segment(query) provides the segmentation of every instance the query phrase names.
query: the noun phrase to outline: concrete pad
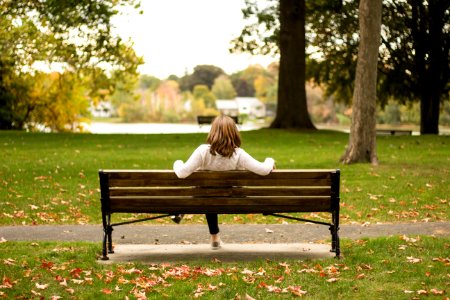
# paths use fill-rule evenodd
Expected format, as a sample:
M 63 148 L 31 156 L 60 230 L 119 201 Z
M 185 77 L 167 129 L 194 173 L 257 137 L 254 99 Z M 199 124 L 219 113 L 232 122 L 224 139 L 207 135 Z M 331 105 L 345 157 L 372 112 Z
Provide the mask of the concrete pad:
M 188 244 L 190 245 L 178 244 L 152 245 L 146 244 L 120 244 L 116 245 L 114 254 L 109 254 L 109 261 L 98 261 L 102 263 L 115 263 L 138 262 L 148 263 L 177 262 L 208 260 L 209 261 L 215 259 L 225 262 L 247 261 L 261 259 L 279 260 L 292 259 L 306 260 L 307 259 L 320 259 L 334 257 L 334 253 L 330 252 L 330 245 L 326 244 L 306 244 L 302 243 L 266 244 L 224 244 L 220 250 L 211 250 L 210 244 Z

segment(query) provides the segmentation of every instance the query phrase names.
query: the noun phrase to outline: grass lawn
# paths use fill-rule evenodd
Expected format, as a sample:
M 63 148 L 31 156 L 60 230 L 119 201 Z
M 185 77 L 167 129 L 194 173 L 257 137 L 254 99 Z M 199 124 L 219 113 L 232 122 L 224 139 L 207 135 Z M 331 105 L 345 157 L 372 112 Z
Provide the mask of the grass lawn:
M 295 296 L 305 296 L 311 299 L 448 299 L 450 259 L 441 253 L 449 253 L 450 238 L 414 237 L 391 237 L 351 241 L 343 240 L 346 256 L 340 260 L 332 258 L 323 260 L 305 261 L 292 260 L 282 261 L 271 261 L 261 260 L 249 262 L 225 263 L 216 260 L 174 264 L 163 263 L 151 265 L 135 263 L 104 265 L 95 260 L 96 255 L 100 250 L 99 244 L 83 243 L 54 243 L 8 242 L 0 243 L 0 298 L 41 299 L 124 299 L 178 299 L 289 299 Z
M 80 224 L 101 222 L 98 175 L 98 169 L 171 169 L 174 159 L 186 160 L 195 148 L 205 140 L 207 134 L 129 135 L 56 134 L 46 134 L 0 131 L 0 188 L 0 225 L 43 224 Z M 348 134 L 329 131 L 306 132 L 267 129 L 242 133 L 244 149 L 256 158 L 262 161 L 267 155 L 275 158 L 278 169 L 313 168 L 341 168 L 341 223 L 409 222 L 448 221 L 450 214 L 449 192 L 450 180 L 450 136 L 383 136 L 377 138 L 380 166 L 373 166 L 365 164 L 343 165 L 338 162 L 348 141 Z M 221 216 L 220 223 L 280 223 L 285 220 L 257 215 Z M 204 216 L 188 216 L 186 222 L 205 223 Z M 320 219 L 326 216 L 312 213 L 312 217 Z M 130 216 L 120 215 L 115 217 L 115 221 Z M 171 220 L 161 219 L 153 222 L 166 223 Z
M 345 250 L 343 258 L 308 261 L 289 260 L 275 261 L 260 260 L 251 262 L 225 263 L 218 261 L 202 261 L 185 263 L 145 265 L 138 263 L 104 265 L 95 260 L 101 250 L 101 243 L 12 242 L 0 240 L 0 298 L 91 299 L 123 299 L 128 296 L 132 299 L 189 299 L 199 297 L 203 299 L 287 299 L 301 295 L 314 299 L 417 299 L 425 298 L 444 299 L 448 297 L 450 281 L 449 266 L 450 238 L 396 236 L 352 241 L 343 239 L 341 248 Z M 98 185 L 98 169 L 171 169 L 174 159 L 187 159 L 197 145 L 204 142 L 206 134 L 133 135 L 46 134 L 0 131 L 0 225 L 61 224 L 99 224 L 101 218 Z M 377 139 L 380 165 L 376 167 L 364 164 L 345 166 L 338 162 L 348 141 L 348 135 L 330 131 L 306 132 L 267 129 L 251 132 L 243 132 L 243 148 L 260 161 L 267 156 L 275 157 L 278 169 L 313 168 L 341 168 L 341 223 L 416 222 L 449 221 L 450 136 L 384 136 Z M 255 215 L 221 216 L 221 223 L 279 223 L 285 220 Z M 188 216 L 186 223 L 205 223 L 203 216 Z M 130 217 L 126 215 L 113 216 L 115 222 Z M 311 214 L 313 218 L 320 219 L 327 215 Z M 153 221 L 164 224 L 170 220 Z

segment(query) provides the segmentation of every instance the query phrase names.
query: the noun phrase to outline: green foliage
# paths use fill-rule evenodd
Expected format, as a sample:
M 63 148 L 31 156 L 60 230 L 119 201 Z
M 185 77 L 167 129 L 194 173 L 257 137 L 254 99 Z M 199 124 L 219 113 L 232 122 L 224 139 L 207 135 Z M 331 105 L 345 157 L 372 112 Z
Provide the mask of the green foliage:
M 422 124 L 426 126 L 425 132 L 432 133 L 434 126 L 438 119 L 438 114 L 431 107 L 439 107 L 440 102 L 449 102 L 449 87 L 450 65 L 448 59 L 450 40 L 449 28 L 450 20 L 450 5 L 448 1 L 396 1 L 384 0 L 383 7 L 381 42 L 379 55 L 377 96 L 380 104 L 385 105 L 389 99 L 394 99 L 402 103 L 419 100 L 423 103 Z M 359 1 L 306 1 L 306 9 L 307 65 L 307 77 L 324 87 L 326 96 L 333 95 L 336 102 L 349 103 L 352 98 L 359 40 L 358 9 Z M 244 27 L 240 36 L 233 41 L 233 50 L 254 53 L 276 53 L 278 49 L 279 21 L 277 22 L 279 1 L 266 1 L 262 4 L 256 1 L 246 1 L 246 7 L 243 11 L 244 16 L 251 23 Z
M 245 0 L 246 7 L 242 11 L 244 19 L 248 20 L 249 23 L 245 25 L 241 32 L 240 36 L 231 41 L 232 45 L 231 52 L 247 52 L 252 54 L 273 55 L 278 53 L 279 20 L 280 13 L 279 10 L 279 0 L 267 0 L 263 2 L 259 1 Z
M 119 66 L 124 68 L 133 67 L 134 60 L 126 61 L 122 55 L 123 47 L 129 47 L 119 38 L 111 34 L 111 18 L 118 13 L 117 6 L 136 5 L 139 1 L 131 0 L 115 0 L 99 1 L 91 0 L 69 1 L 34 1 L 28 0 L 22 1 L 4 0 L 0 3 L 2 10 L 2 19 L 9 23 L 7 27 L 2 24 L 1 31 L 12 29 L 23 33 L 23 40 L 13 46 L 11 51 L 19 49 L 23 50 L 18 52 L 17 67 L 28 65 L 37 60 L 63 62 L 74 68 L 79 69 L 88 66 L 96 65 L 100 62 L 108 63 L 114 66 Z
M 99 1 L 91 0 L 69 1 L 22 1 L 2 0 L 0 6 L 0 128 L 12 128 L 21 129 L 33 121 L 31 111 L 36 111 L 36 100 L 29 96 L 33 86 L 40 85 L 38 75 L 34 76 L 32 71 L 39 67 L 35 63 L 47 66 L 55 64 L 62 69 L 61 78 L 71 77 L 74 82 L 70 88 L 67 80 L 59 87 L 65 96 L 44 95 L 40 96 L 57 99 L 58 109 L 52 108 L 52 114 L 39 114 L 41 119 L 46 116 L 50 119 L 44 119 L 42 124 L 59 123 L 51 127 L 58 131 L 71 125 L 75 107 L 80 108 L 80 103 L 90 100 L 96 103 L 114 92 L 117 77 L 136 74 L 137 66 L 142 63 L 142 59 L 136 56 L 131 44 L 123 41 L 111 33 L 111 18 L 118 13 L 117 7 L 129 4 L 138 7 L 137 0 L 115 0 Z M 67 102 L 67 110 L 72 112 L 64 117 L 50 116 L 64 112 L 59 106 Z M 85 91 L 84 96 L 74 90 L 74 85 L 81 91 Z M 60 124 L 64 119 L 70 123 Z M 77 114 L 85 114 L 82 110 Z M 87 99 L 81 100 L 81 95 Z M 37 79 L 36 83 L 29 82 Z
M 192 91 L 196 85 L 206 85 L 210 89 L 212 88 L 215 79 L 221 75 L 224 75 L 225 73 L 221 68 L 211 65 L 199 65 L 194 68 L 193 74 L 187 74 L 180 79 L 179 84 L 180 82 L 180 87 L 182 91 Z
M 148 89 L 152 91 L 156 90 L 159 86 L 161 82 L 161 80 L 156 77 L 148 75 L 141 75 L 139 79 L 139 87 L 142 89 Z
M 205 108 L 208 109 L 217 109 L 216 102 L 216 98 L 206 85 L 196 85 L 193 90 L 193 101 L 196 102 L 201 102 L 203 103 Z
M 277 74 L 273 74 L 264 70 L 263 66 L 257 65 L 250 65 L 246 69 L 237 72 L 231 75 L 231 79 L 238 96 L 243 97 L 255 97 L 256 94 L 255 81 L 259 76 L 265 76 L 269 74 L 273 76 L 277 76 Z
M 233 99 L 235 98 L 237 94 L 234 88 L 230 79 L 225 75 L 221 75 L 215 79 L 213 86 L 211 91 L 217 99 Z
M 401 112 L 398 104 L 393 102 L 389 102 L 386 106 L 385 104 L 383 111 L 379 112 L 377 115 L 378 123 L 383 124 L 391 124 L 396 125 L 400 124 L 401 120 Z

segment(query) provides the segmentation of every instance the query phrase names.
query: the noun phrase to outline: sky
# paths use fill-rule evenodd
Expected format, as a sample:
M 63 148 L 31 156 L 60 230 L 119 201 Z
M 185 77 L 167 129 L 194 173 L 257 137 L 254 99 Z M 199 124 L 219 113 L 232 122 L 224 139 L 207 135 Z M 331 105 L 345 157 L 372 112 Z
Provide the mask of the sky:
M 228 74 L 245 69 L 248 65 L 259 64 L 265 67 L 278 58 L 267 56 L 252 56 L 248 54 L 230 54 L 231 41 L 239 35 L 245 23 L 241 10 L 244 6 L 244 0 L 141 0 L 141 8 L 144 12 L 141 16 L 138 10 L 127 10 L 121 15 L 114 18 L 115 33 L 125 39 L 131 38 L 134 44 L 134 49 L 139 56 L 143 56 L 145 63 L 139 67 L 140 73 L 155 76 L 163 80 L 173 74 L 182 77 L 186 72 L 191 74 L 195 66 L 205 64 L 214 65 L 221 68 Z

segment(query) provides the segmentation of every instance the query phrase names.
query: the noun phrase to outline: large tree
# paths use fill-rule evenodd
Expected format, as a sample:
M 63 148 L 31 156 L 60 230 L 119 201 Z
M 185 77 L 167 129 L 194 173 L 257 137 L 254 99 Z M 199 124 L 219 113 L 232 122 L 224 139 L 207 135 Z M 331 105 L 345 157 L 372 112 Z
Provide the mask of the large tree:
M 192 91 L 196 85 L 206 85 L 210 90 L 213 85 L 216 78 L 226 73 L 220 68 L 216 66 L 212 65 L 197 65 L 194 69 L 193 74 L 187 74 L 180 79 L 180 84 L 181 90 L 185 91 L 190 90 L 188 91 Z
M 381 44 L 379 54 L 377 96 L 379 103 L 383 105 L 392 98 L 402 103 L 421 102 L 421 133 L 438 133 L 439 114 L 441 103 L 449 100 L 449 89 L 450 65 L 449 60 L 450 38 L 450 2 L 446 0 L 409 0 L 403 1 L 383 0 L 383 10 L 381 36 Z M 306 71 L 307 79 L 313 79 L 324 87 L 328 95 L 333 94 L 337 101 L 350 102 L 353 94 L 359 40 L 358 29 L 358 1 L 326 0 L 319 0 L 306 2 L 306 34 L 308 47 Z M 248 7 L 244 11 L 244 16 L 255 21 L 243 29 L 241 36 L 234 41 L 236 49 L 262 54 L 273 54 L 278 50 L 277 38 L 279 34 L 278 1 L 273 0 L 261 9 L 259 3 L 246 1 Z
M 377 74 L 378 51 L 380 43 L 382 0 L 361 0 L 359 7 L 360 40 L 358 54 L 358 58 L 355 77 L 355 86 L 353 95 L 352 116 L 352 121 L 350 130 L 349 143 L 345 153 L 341 160 L 345 163 L 365 162 L 378 163 L 376 152 L 376 96 Z
M 0 128 L 19 128 L 26 122 L 31 120 L 23 120 L 20 112 L 16 111 L 18 101 L 32 100 L 24 87 L 19 86 L 14 82 L 21 82 L 24 77 L 34 80 L 30 75 L 36 67 L 36 63 L 47 66 L 57 63 L 66 72 L 76 75 L 81 82 L 85 82 L 89 88 L 86 96 L 96 98 L 99 90 L 104 90 L 105 85 L 111 92 L 114 88 L 114 79 L 105 84 L 103 76 L 107 71 L 109 79 L 121 74 L 136 74 L 137 67 L 142 61 L 134 52 L 130 43 L 123 41 L 112 33 L 111 18 L 118 13 L 117 7 L 129 4 L 138 7 L 138 0 L 94 0 L 60 1 L 45 0 L 41 1 L 25 0 L 21 1 L 9 0 L 0 0 Z M 38 107 L 26 102 L 26 116 L 32 115 L 30 111 Z M 102 87 L 98 85 L 101 81 Z
M 388 99 L 394 99 L 404 103 L 419 101 L 421 105 L 421 134 L 438 134 L 440 104 L 449 99 L 449 81 L 450 71 L 449 58 L 450 36 L 450 2 L 445 0 L 437 0 L 423 1 L 415 0 L 401 1 L 383 0 L 383 6 L 381 40 L 379 55 L 377 96 L 380 104 L 384 105 Z M 314 78 L 316 82 L 323 83 L 326 88 L 328 94 L 334 94 L 336 98 L 345 101 L 351 99 L 354 82 L 353 74 L 355 70 L 359 36 L 354 34 L 358 27 L 357 19 L 358 13 L 357 1 L 344 1 L 342 6 L 335 12 L 322 7 L 309 11 L 308 18 L 310 25 L 310 44 L 317 49 L 317 56 L 308 60 L 307 77 Z
M 280 0 L 280 23 L 279 44 L 280 54 L 277 110 L 276 117 L 270 128 L 290 128 L 315 129 L 309 115 L 307 107 L 305 83 L 305 68 L 306 64 L 305 59 L 305 0 Z
M 279 51 L 280 58 L 279 69 L 277 111 L 276 117 L 271 126 L 273 128 L 290 128 L 315 129 L 308 112 L 307 108 L 305 84 L 305 0 L 281 0 L 276 5 L 270 6 L 263 9 L 258 8 L 256 2 L 246 1 L 248 7 L 243 10 L 244 17 L 249 18 L 257 16 L 257 23 L 248 25 L 241 31 L 241 36 L 234 40 L 234 44 L 235 50 L 246 51 L 253 53 L 261 53 L 266 54 Z M 263 23 L 267 24 L 266 31 L 259 29 L 259 23 Z M 255 35 L 259 42 L 255 41 Z

